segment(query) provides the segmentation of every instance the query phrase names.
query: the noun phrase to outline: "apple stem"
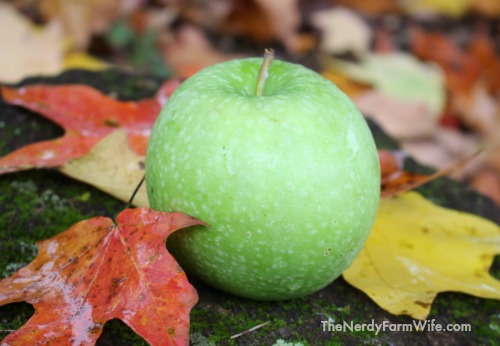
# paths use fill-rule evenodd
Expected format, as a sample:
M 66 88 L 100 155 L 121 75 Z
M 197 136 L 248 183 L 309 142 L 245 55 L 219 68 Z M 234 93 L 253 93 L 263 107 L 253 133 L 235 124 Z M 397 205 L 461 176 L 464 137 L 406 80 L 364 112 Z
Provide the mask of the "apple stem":
M 262 63 L 260 68 L 257 85 L 255 95 L 258 96 L 262 96 L 265 82 L 268 76 L 268 71 L 272 63 L 272 61 L 274 57 L 274 50 L 272 49 L 265 49 L 265 51 Z

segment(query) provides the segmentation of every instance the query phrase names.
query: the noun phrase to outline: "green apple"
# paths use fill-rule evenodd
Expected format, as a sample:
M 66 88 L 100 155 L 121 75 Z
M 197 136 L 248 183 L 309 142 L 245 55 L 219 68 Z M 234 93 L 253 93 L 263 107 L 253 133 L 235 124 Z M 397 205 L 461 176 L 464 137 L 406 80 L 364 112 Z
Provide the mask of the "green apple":
M 329 284 L 347 268 L 362 248 L 374 222 L 380 196 L 380 168 L 375 143 L 365 120 L 346 95 L 320 75 L 300 65 L 275 60 L 267 72 L 267 79 L 258 78 L 262 59 L 250 58 L 229 61 L 206 68 L 185 81 L 173 94 L 159 116 L 152 131 L 146 158 L 146 178 L 148 197 L 152 208 L 163 211 L 181 211 L 205 221 L 210 227 L 196 227 L 176 232 L 169 238 L 168 247 L 184 269 L 217 288 L 244 297 L 266 300 L 288 299 L 313 293 Z M 264 81 L 262 95 L 255 92 L 258 79 Z

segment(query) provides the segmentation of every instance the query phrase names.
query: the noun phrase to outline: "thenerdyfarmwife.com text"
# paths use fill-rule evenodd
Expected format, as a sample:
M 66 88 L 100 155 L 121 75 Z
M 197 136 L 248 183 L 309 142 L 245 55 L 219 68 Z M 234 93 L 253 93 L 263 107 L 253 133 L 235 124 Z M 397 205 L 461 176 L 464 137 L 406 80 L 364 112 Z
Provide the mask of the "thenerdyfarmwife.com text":
M 375 336 L 380 332 L 410 332 L 414 331 L 431 332 L 471 332 L 471 324 L 444 324 L 436 323 L 435 319 L 427 320 L 413 320 L 412 323 L 392 323 L 386 320 L 381 323 L 377 323 L 372 319 L 370 323 L 357 323 L 345 321 L 337 323 L 331 320 L 321 321 L 321 327 L 323 332 L 353 332 L 364 331 L 375 332 Z

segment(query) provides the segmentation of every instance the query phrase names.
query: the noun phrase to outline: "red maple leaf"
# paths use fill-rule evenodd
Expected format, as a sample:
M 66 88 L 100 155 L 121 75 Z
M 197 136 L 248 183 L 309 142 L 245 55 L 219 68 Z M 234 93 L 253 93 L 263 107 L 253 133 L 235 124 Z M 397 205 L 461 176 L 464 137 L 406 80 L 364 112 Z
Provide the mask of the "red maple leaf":
M 38 344 L 61 345 L 93 345 L 100 335 L 105 323 L 114 318 L 119 318 L 152 345 L 187 345 L 189 338 L 189 312 L 198 300 L 197 292 L 189 283 L 183 271 L 165 247 L 166 238 L 175 230 L 195 225 L 202 225 L 201 221 L 180 213 L 164 213 L 144 208 L 126 210 L 118 215 L 116 224 L 109 218 L 97 217 L 77 223 L 61 234 L 38 243 L 39 249 L 37 257 L 28 265 L 11 276 L 0 281 L 0 305 L 23 301 L 33 304 L 35 312 L 28 322 L 18 330 L 8 335 L 0 344 L 7 345 L 34 345 Z
M 40 85 L 32 85 L 16 89 L 7 87 L 1 89 L 2 95 L 5 101 L 10 104 L 19 105 L 38 113 L 53 121 L 65 129 L 65 134 L 59 138 L 40 142 L 27 145 L 5 156 L 0 159 L 0 174 L 34 168 L 55 167 L 64 164 L 67 160 L 82 157 L 101 139 L 118 128 L 124 129 L 127 133 L 130 147 L 139 154 L 145 155 L 148 138 L 156 118 L 167 99 L 178 86 L 180 81 L 172 80 L 165 83 L 159 90 L 153 98 L 139 101 L 119 101 L 85 85 L 64 85 L 60 86 Z

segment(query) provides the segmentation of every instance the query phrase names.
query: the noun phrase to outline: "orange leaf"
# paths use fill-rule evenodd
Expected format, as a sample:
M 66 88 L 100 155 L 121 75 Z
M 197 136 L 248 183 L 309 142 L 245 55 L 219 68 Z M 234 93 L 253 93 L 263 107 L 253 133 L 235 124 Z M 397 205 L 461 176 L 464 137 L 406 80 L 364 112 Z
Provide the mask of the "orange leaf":
M 80 85 L 65 85 L 61 86 L 35 85 L 23 87 L 17 89 L 6 87 L 1 88 L 2 95 L 7 103 L 21 106 L 38 113 L 55 122 L 66 130 L 63 137 L 52 140 L 30 144 L 0 158 L 0 174 L 35 168 L 60 166 L 70 159 L 75 159 L 84 155 L 101 139 L 118 128 L 124 129 L 127 133 L 130 146 L 139 154 L 145 154 L 150 131 L 159 112 L 169 96 L 180 83 L 175 80 L 165 82 L 153 98 L 136 102 L 130 101 L 126 102 L 116 100 L 88 86 Z
M 181 213 L 163 213 L 144 208 L 126 210 L 118 215 L 116 224 L 109 218 L 97 217 L 77 223 L 63 233 L 38 243 L 39 249 L 37 257 L 28 265 L 9 277 L 0 281 L 0 306 L 14 302 L 26 301 L 34 306 L 36 312 L 25 325 L 5 338 L 1 345 L 33 345 L 41 343 L 55 345 L 93 345 L 100 335 L 105 323 L 114 318 L 119 318 L 152 345 L 186 345 L 189 339 L 189 312 L 198 299 L 196 291 L 189 283 L 183 271 L 166 249 L 164 240 L 177 229 L 203 224 L 197 220 Z

